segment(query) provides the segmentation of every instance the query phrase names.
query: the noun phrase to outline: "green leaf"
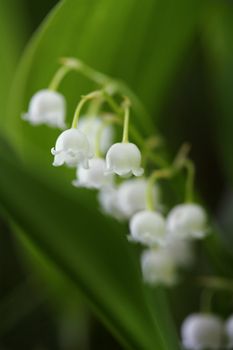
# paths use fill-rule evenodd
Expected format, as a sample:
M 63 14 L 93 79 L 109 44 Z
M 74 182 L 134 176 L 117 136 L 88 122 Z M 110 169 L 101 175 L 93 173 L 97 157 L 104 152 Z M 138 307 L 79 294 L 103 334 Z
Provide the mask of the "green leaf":
M 4 178 L 0 186 L 0 197 L 7 209 L 48 258 L 67 274 L 82 291 L 92 306 L 123 342 L 133 349 L 177 349 L 177 344 L 165 299 L 161 291 L 155 291 L 154 302 L 148 301 L 151 297 L 142 284 L 138 265 L 139 257 L 132 256 L 131 249 L 122 233 L 123 227 L 104 218 L 95 210 L 96 204 L 92 195 L 84 191 L 76 191 L 66 184 L 66 171 L 52 169 L 50 149 L 53 145 L 58 133 L 45 127 L 33 128 L 26 123 L 20 120 L 21 113 L 26 110 L 30 97 L 39 89 L 46 87 L 58 66 L 56 61 L 62 56 L 76 56 L 101 71 L 126 81 L 141 98 L 152 114 L 159 111 L 173 81 L 175 74 L 182 62 L 183 54 L 188 48 L 192 40 L 201 7 L 201 1 L 170 0 L 162 1 L 147 0 L 142 3 L 135 0 L 121 0 L 116 3 L 114 0 L 68 0 L 60 3 L 36 34 L 25 53 L 14 84 L 8 118 L 8 134 L 30 168 L 30 172 L 3 159 L 4 169 L 0 176 Z M 96 87 L 79 76 L 75 74 L 67 77 L 61 88 L 68 101 L 68 120 L 70 121 L 79 96 Z M 135 116 L 135 125 L 139 127 L 145 137 L 153 133 L 153 121 L 147 118 Z
M 29 171 L 24 169 L 15 159 L 13 163 L 9 158 L 7 152 L 0 152 L 0 159 L 2 166 L 0 177 L 0 184 L 1 204 L 5 209 L 24 230 L 30 233 L 31 238 L 41 250 L 82 292 L 88 302 L 126 347 L 133 349 L 169 349 L 172 341 L 172 349 L 178 348 L 164 298 L 160 291 L 155 291 L 156 309 L 152 309 L 152 304 L 142 283 L 138 265 L 139 257 L 135 255 L 125 236 L 121 232 L 121 227 L 105 219 L 101 214 L 93 213 L 92 209 L 80 205 L 80 199 L 75 192 L 70 192 L 69 196 L 63 192 L 54 191 L 44 182 L 31 175 Z
M 213 117 L 213 122 L 215 127 L 217 145 L 221 154 L 220 160 L 227 177 L 233 181 L 233 159 L 232 155 L 233 113 L 233 101 L 232 97 L 233 85 L 233 43 L 232 39 L 233 31 L 233 19 L 232 4 L 228 2 L 214 2 L 207 5 L 203 25 L 203 46 L 206 57 L 207 69 L 210 85 L 210 91 L 213 97 L 213 101 L 216 113 Z
M 0 119 L 2 124 L 6 117 L 6 108 L 9 96 L 9 92 L 15 71 L 21 48 L 24 41 L 25 35 L 25 30 L 26 26 L 21 26 L 24 19 L 23 4 L 20 6 L 14 1 L 9 2 L 5 1 L 0 1 L 0 39 L 2 50 L 1 48 L 0 55 L 1 79 L 0 109 Z

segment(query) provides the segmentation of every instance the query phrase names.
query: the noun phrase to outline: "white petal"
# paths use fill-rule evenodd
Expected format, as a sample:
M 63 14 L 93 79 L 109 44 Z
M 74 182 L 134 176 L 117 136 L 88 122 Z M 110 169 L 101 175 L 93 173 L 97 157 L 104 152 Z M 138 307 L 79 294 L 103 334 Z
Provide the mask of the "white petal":
M 141 264 L 143 276 L 144 281 L 149 284 L 154 285 L 162 284 L 164 285 L 171 286 L 176 282 L 177 278 L 175 265 L 173 261 L 169 255 L 165 251 L 158 249 L 160 250 L 148 250 L 144 251 L 141 257 Z
M 63 155 L 64 163 L 68 166 L 75 167 L 79 164 L 84 167 L 88 169 L 89 166 L 88 161 L 89 157 L 90 149 L 88 141 L 86 137 L 83 133 L 76 129 L 72 129 L 65 130 L 65 131 L 61 133 L 56 142 L 55 149 L 52 149 L 52 154 L 56 155 L 61 154 Z
M 110 148 L 107 153 L 106 158 L 106 165 L 107 171 L 113 170 L 117 175 L 124 176 L 128 176 L 132 174 L 138 176 L 142 175 L 143 171 L 140 166 L 141 160 L 141 154 L 138 148 L 135 144 L 131 143 L 114 143 Z
M 52 127 L 65 127 L 65 122 L 64 124 L 66 109 L 66 103 L 64 97 L 59 93 L 54 91 L 48 90 L 41 90 L 36 93 L 31 99 L 28 112 L 22 118 L 28 121 L 33 125 L 46 124 Z
M 133 215 L 138 212 L 146 209 L 146 202 L 147 180 L 144 178 L 133 178 L 123 182 L 119 187 L 118 193 L 119 201 L 119 205 L 121 209 L 125 214 L 126 217 L 129 218 Z M 158 187 L 154 185 L 153 192 L 153 200 L 154 198 L 153 204 L 157 206 L 159 201 L 159 194 Z
M 205 212 L 203 208 L 196 204 L 182 204 L 178 205 L 171 210 L 167 218 L 167 230 L 171 235 L 181 239 L 202 238 L 207 234 L 207 217 Z
M 228 349 L 232 349 L 233 347 L 233 315 L 231 315 L 227 320 L 225 324 L 225 332 L 227 336 L 227 347 Z
M 213 349 L 220 350 L 223 346 L 223 338 L 224 330 L 222 321 L 214 315 L 210 314 L 192 314 L 186 318 L 182 325 L 181 332 L 183 345 L 188 349 L 199 350 L 209 349 Z
M 130 233 L 133 239 L 136 241 L 149 246 L 165 244 L 166 240 L 165 220 L 161 214 L 157 212 L 155 212 L 144 210 L 146 211 L 141 211 L 137 213 L 131 218 L 130 223 Z

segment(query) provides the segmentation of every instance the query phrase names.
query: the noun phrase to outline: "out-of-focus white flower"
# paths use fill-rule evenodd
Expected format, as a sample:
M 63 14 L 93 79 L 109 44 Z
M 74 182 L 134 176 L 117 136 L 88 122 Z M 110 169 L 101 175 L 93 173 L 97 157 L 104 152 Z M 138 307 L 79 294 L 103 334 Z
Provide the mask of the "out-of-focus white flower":
M 87 116 L 89 117 L 84 117 L 80 118 L 78 125 L 79 130 L 81 130 L 87 137 L 92 151 L 95 155 L 96 143 L 97 142 L 99 137 L 100 137 L 100 150 L 102 153 L 106 153 L 106 152 L 109 148 L 113 142 L 114 132 L 113 126 L 111 125 L 105 125 L 105 122 L 100 118 L 93 116 Z M 101 133 L 101 135 L 98 134 Z
M 113 180 L 113 176 L 111 174 L 107 175 L 105 175 L 105 160 L 101 158 L 94 158 L 89 161 L 89 169 L 85 169 L 82 167 L 78 167 L 77 170 L 76 175 L 77 173 L 77 179 L 73 181 L 73 185 L 77 187 L 82 187 L 98 189 L 109 184 L 110 185 L 111 184 Z
M 104 213 L 111 216 L 116 219 L 120 221 L 124 220 L 125 218 L 124 214 L 121 210 L 118 204 L 118 191 L 116 187 L 110 186 L 106 186 L 101 188 L 98 194 L 98 199 L 101 208 Z
M 190 266 L 193 263 L 194 259 L 194 255 L 192 247 L 192 242 L 188 241 L 190 240 L 172 239 L 168 238 L 166 246 L 163 248 L 167 253 L 173 260 L 178 267 L 182 267 L 186 268 Z
M 164 245 L 166 241 L 166 233 L 165 220 L 160 213 L 146 210 L 137 213 L 131 218 L 130 223 L 130 234 L 129 239 L 132 241 L 138 242 L 149 246 Z
M 182 325 L 181 332 L 182 342 L 185 348 L 192 350 L 217 349 L 216 350 L 222 349 L 223 344 L 223 340 L 224 328 L 221 319 L 214 315 L 210 314 L 192 314 L 185 319 Z
M 170 235 L 181 239 L 198 238 L 202 238 L 206 235 L 207 231 L 207 218 L 206 214 L 204 210 L 200 205 L 194 204 L 182 204 L 174 207 L 170 212 L 167 218 L 167 230 Z
M 92 158 L 92 153 L 90 152 L 90 148 L 89 143 L 86 136 L 80 131 L 76 129 L 72 128 L 67 130 L 66 130 L 60 134 L 56 142 L 55 148 L 52 148 L 51 152 L 54 156 L 54 160 L 53 165 L 58 166 L 65 164 L 71 167 L 76 167 L 78 164 L 83 167 L 87 169 L 89 168 L 89 159 Z
M 137 212 L 141 211 L 146 209 L 146 193 L 147 183 L 146 179 L 134 179 L 136 178 L 125 181 L 119 186 L 118 195 L 119 206 L 124 213 L 127 218 L 129 218 Z M 154 186 L 153 190 L 154 204 L 155 206 L 158 202 L 159 198 L 159 192 L 158 187 Z
M 132 174 L 136 176 L 141 176 L 144 171 L 141 167 L 141 155 L 140 151 L 136 145 L 132 143 L 120 143 L 116 143 L 111 146 L 107 153 L 106 158 L 106 173 L 115 173 L 120 176 L 129 176 Z
M 228 319 L 225 324 L 225 331 L 227 338 L 227 348 L 232 349 L 233 347 L 233 315 L 231 315 Z
M 52 127 L 65 128 L 65 124 L 66 104 L 64 96 L 57 92 L 50 90 L 41 90 L 36 93 L 31 99 L 29 105 L 29 109 L 27 113 L 23 115 L 23 119 L 29 121 L 31 124 L 36 125 L 45 124 Z
M 176 282 L 177 278 L 176 271 L 176 267 L 172 259 L 166 251 L 162 250 L 156 250 L 150 249 L 143 252 L 141 258 L 141 265 L 144 282 L 153 285 L 164 284 L 162 285 L 171 286 Z

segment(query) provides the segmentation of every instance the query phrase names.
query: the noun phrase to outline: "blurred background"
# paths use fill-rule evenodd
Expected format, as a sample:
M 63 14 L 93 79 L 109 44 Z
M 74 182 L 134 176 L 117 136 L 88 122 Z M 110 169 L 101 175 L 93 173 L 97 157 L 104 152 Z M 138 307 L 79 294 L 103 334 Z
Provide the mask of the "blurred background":
M 109 29 L 109 35 L 119 48 L 114 52 L 124 69 L 120 69 L 120 63 L 106 69 L 119 78 L 125 78 L 140 96 L 151 114 L 153 122 L 160 131 L 166 140 L 166 146 L 172 157 L 184 140 L 192 144 L 191 156 L 197 165 L 196 187 L 200 197 L 207 207 L 220 235 L 223 246 L 228 246 L 227 254 L 224 250 L 215 254 L 215 250 L 196 246 L 199 262 L 174 290 L 167 292 L 178 331 L 182 318 L 197 308 L 199 291 L 187 288 L 187 283 L 191 281 L 194 273 L 202 271 L 233 277 L 233 269 L 228 262 L 224 263 L 221 258 L 232 252 L 233 242 L 233 194 L 232 190 L 233 172 L 233 2 L 229 0 L 216 1 L 191 1 L 189 5 L 182 1 L 177 1 L 176 7 L 171 1 L 161 1 L 155 0 L 153 6 L 156 16 L 148 19 L 139 8 L 139 4 L 135 5 L 133 23 L 128 23 L 126 35 L 118 40 L 114 30 Z M 122 349 L 122 347 L 104 326 L 100 323 L 80 296 L 71 296 L 62 302 L 48 285 L 43 275 L 54 276 L 53 269 L 31 246 L 33 257 L 26 257 L 24 247 L 31 244 L 27 239 L 18 241 L 15 237 L 18 227 L 13 229 L 3 208 L 0 213 L 0 313 L 0 350 L 17 349 L 31 350 L 62 349 L 60 350 Z M 57 1 L 1 0 L 0 9 L 0 35 L 1 43 L 0 58 L 2 75 L 0 99 L 2 118 L 0 118 L 2 132 L 8 136 L 8 128 L 17 128 L 18 123 L 7 125 L 6 117 L 13 114 L 11 105 L 20 104 L 11 100 L 16 90 L 12 84 L 16 81 L 18 85 L 22 75 L 15 75 L 25 48 L 31 38 Z M 37 63 L 30 69 L 28 81 L 32 81 L 32 88 L 22 86 L 26 90 L 23 104 L 26 109 L 28 97 L 42 85 L 43 69 L 34 70 L 47 48 L 45 44 L 41 51 L 41 56 L 32 59 Z M 216 298 L 216 310 L 224 317 L 228 315 L 230 306 L 232 312 L 233 304 L 229 295 L 222 292 Z M 93 52 L 86 54 L 94 67 L 97 61 L 97 68 L 101 69 L 105 67 L 93 42 Z M 26 125 L 22 138 L 38 140 L 38 134 L 30 134 Z M 138 55 L 135 70 L 131 69 L 130 52 L 134 55 Z M 54 62 L 45 74 L 44 85 L 56 66 Z M 90 1 L 89 10 L 90 17 L 95 11 L 96 1 Z M 144 23 L 144 29 L 135 28 L 135 22 Z M 136 46 L 138 38 L 142 41 L 139 52 Z M 99 31 L 98 20 L 96 26 L 88 30 Z M 47 140 L 56 134 L 47 134 L 44 138 Z M 37 154 L 48 147 L 48 141 Z M 204 257 L 207 251 L 210 255 L 210 261 Z M 14 135 L 9 132 L 9 139 L 13 141 Z M 31 161 L 34 148 L 27 158 Z M 149 6 L 145 1 L 145 11 L 149 11 Z M 121 22 L 116 20 L 115 26 L 121 26 Z M 89 22 L 89 18 L 87 13 L 84 21 Z M 140 70 L 143 64 L 144 77 Z M 88 25 L 82 22 L 80 28 Z M 66 53 L 72 55 L 72 48 Z M 102 50 L 107 52 L 107 48 L 102 46 Z M 69 86 L 64 84 L 64 92 Z M 84 91 L 88 87 L 84 83 Z M 76 298 L 76 302 L 68 302 Z M 74 104 L 71 96 L 72 109 Z

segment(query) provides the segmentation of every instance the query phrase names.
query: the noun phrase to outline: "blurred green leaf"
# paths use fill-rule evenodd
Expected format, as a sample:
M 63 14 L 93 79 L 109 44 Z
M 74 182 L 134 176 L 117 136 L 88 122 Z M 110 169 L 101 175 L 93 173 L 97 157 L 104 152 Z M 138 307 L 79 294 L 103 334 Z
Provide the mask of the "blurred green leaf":
M 207 76 L 210 83 L 209 94 L 212 98 L 216 113 L 215 112 L 212 119 L 216 144 L 216 152 L 223 171 L 230 186 L 227 184 L 226 192 L 220 204 L 219 211 L 219 224 L 222 230 L 222 234 L 228 246 L 232 248 L 233 244 L 232 234 L 233 230 L 232 219 L 232 208 L 231 189 L 233 181 L 233 157 L 232 153 L 233 117 L 233 100 L 232 96 L 233 90 L 233 42 L 232 38 L 233 34 L 233 6 L 231 2 L 224 1 L 222 2 L 215 1 L 207 4 L 205 14 L 203 17 L 203 47 L 205 55 L 207 68 Z M 227 254 L 223 255 L 223 264 L 227 264 Z M 228 271 L 227 266 L 225 266 L 225 271 Z
M 45 183 L 35 178 L 16 161 L 12 162 L 6 153 L 0 152 L 2 168 L 0 175 L 0 184 L 1 204 L 5 209 L 24 230 L 30 233 L 30 237 L 38 246 L 57 266 L 82 292 L 89 303 L 102 319 L 112 330 L 126 346 L 132 349 L 153 349 L 157 347 L 161 349 L 169 349 L 171 344 L 173 349 L 178 349 L 176 339 L 163 296 L 159 291 L 155 292 L 156 304 L 156 309 L 153 309 L 142 283 L 138 263 L 138 257 L 134 256 L 125 236 L 120 233 L 120 226 L 114 225 L 100 214 L 95 213 L 80 205 L 80 199 L 75 192 L 70 192 L 69 196 L 62 192 L 56 192 Z M 94 228 L 98 226 L 98 231 Z
M 1 45 L 0 56 L 1 78 L 0 108 L 0 120 L 2 125 L 5 120 L 6 116 L 6 108 L 9 96 L 9 92 L 15 71 L 18 61 L 21 49 L 25 39 L 26 25 L 24 22 L 25 19 L 23 9 L 23 4 L 20 4 L 21 6 L 15 1 L 0 1 L 0 39 Z
M 233 34 L 233 7 L 232 2 L 224 1 L 223 2 L 216 1 L 212 2 L 208 2 L 206 7 L 205 16 L 203 16 L 203 46 L 206 58 L 208 77 L 210 81 L 210 93 L 213 97 L 213 102 L 216 109 L 216 115 L 213 115 L 213 121 L 215 124 L 215 133 L 217 144 L 219 151 L 219 158 L 222 162 L 225 173 L 232 182 L 233 180 L 233 166 L 232 145 L 233 123 L 233 100 L 232 96 L 233 88 L 233 42 L 232 38 Z
M 55 11 L 51 13 L 30 44 L 20 65 L 13 89 L 7 122 L 8 134 L 15 145 L 31 168 L 30 172 L 14 164 L 9 163 L 7 159 L 2 159 L 4 171 L 0 175 L 0 196 L 8 211 L 48 258 L 54 261 L 80 288 L 94 308 L 118 336 L 133 349 L 174 349 L 178 346 L 162 291 L 156 291 L 154 302 L 147 302 L 148 295 L 142 285 L 138 266 L 125 239 L 120 232 L 124 231 L 122 227 L 109 221 L 96 212 L 94 197 L 86 192 L 72 189 L 64 180 L 65 170 L 52 170 L 50 150 L 58 133 L 45 127 L 33 128 L 26 123 L 20 120 L 21 113 L 27 109 L 28 101 L 34 92 L 47 86 L 58 65 L 57 61 L 60 56 L 77 56 L 95 68 L 126 81 L 141 98 L 152 114 L 159 111 L 175 75 L 182 62 L 183 54 L 191 44 L 202 3 L 201 1 L 169 0 L 163 1 L 147 0 L 142 3 L 135 0 L 121 0 L 116 3 L 112 0 L 86 1 L 67 0 L 60 3 Z M 68 101 L 68 120 L 70 120 L 79 96 L 96 87 L 75 74 L 66 78 L 61 88 Z M 146 137 L 153 132 L 153 121 L 142 117 L 134 120 Z M 31 172 L 38 175 L 47 180 L 36 180 Z

